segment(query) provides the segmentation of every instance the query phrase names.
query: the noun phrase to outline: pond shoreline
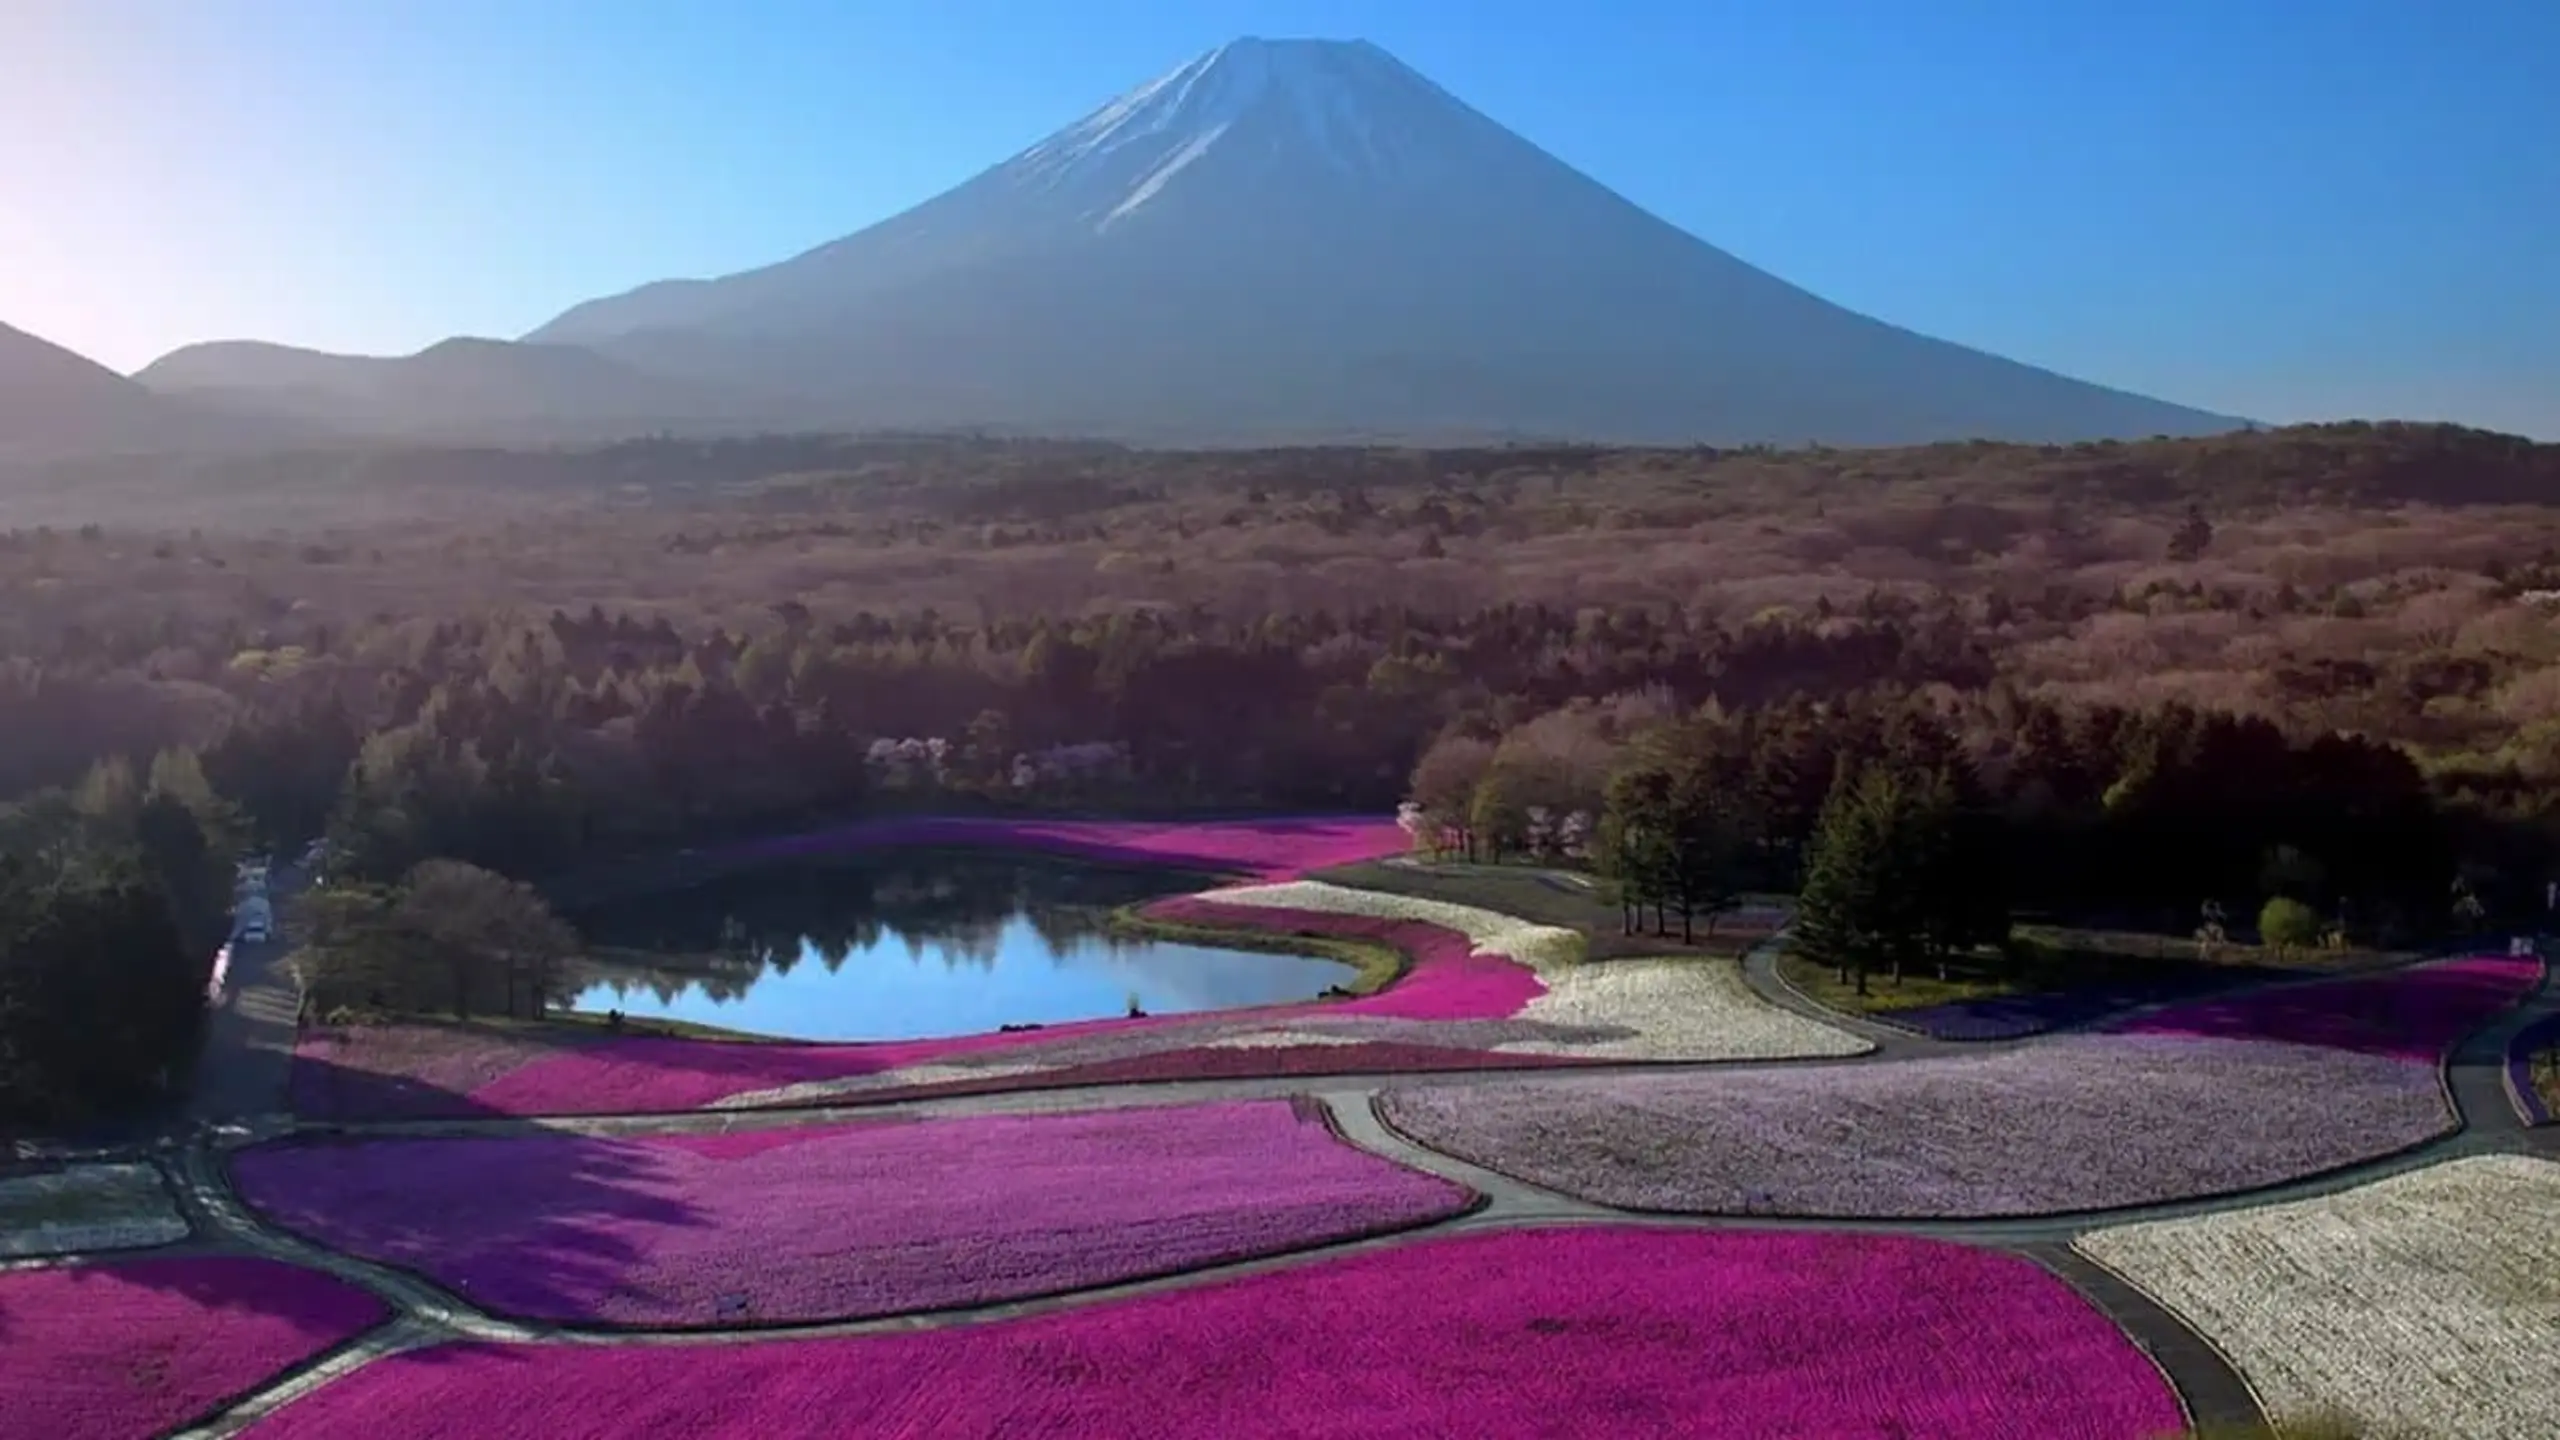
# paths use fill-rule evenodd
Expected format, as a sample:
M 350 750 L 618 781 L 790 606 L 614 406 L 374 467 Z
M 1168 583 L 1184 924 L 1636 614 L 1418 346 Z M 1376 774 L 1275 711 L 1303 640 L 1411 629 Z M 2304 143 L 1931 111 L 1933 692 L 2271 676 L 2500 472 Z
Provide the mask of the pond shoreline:
M 1408 963 L 1392 949 L 1329 938 L 1242 932 L 1158 919 L 1154 907 L 1231 883 L 1236 873 L 1201 870 L 1192 854 L 1154 862 L 1138 854 L 1065 851 L 1093 837 L 1047 829 L 1022 848 L 928 832 L 931 842 L 723 854 L 688 883 L 569 914 L 590 935 L 586 954 L 571 965 L 554 1018 L 588 1026 L 619 1010 L 625 1034 L 672 1027 L 762 1041 L 819 1044 L 898 1043 L 1140 1017 L 1188 1017 L 1368 995 L 1396 981 Z M 1131 831 L 1137 842 L 1182 852 L 1183 832 Z

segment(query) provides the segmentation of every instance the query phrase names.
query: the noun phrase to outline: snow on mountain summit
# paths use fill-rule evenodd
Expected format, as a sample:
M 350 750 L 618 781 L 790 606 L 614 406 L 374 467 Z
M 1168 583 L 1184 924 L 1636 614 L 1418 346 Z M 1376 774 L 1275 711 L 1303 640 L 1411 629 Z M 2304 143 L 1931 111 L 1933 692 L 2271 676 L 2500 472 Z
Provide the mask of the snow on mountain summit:
M 1216 151 L 1243 152 L 1257 162 L 1314 165 L 1335 180 L 1414 181 L 1423 165 L 1464 166 L 1467 151 L 1512 140 L 1508 133 L 1384 51 L 1366 41 L 1244 39 L 1219 46 L 1116 98 L 999 167 L 996 174 L 1027 189 L 1091 193 L 1098 212 L 1087 217 L 1103 227 L 1132 214 L 1160 195 L 1180 174 Z

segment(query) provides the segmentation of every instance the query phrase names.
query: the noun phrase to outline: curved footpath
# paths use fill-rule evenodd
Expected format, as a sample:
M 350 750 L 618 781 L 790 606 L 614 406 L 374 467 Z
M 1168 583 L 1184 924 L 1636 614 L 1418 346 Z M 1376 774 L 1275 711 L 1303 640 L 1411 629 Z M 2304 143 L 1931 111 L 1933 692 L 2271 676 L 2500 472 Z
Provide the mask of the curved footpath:
M 2442 1064 L 2456 1128 L 2399 1154 L 2296 1182 L 2212 1199 L 2022 1219 L 1857 1221 L 1639 1214 L 1581 1201 L 1416 1145 L 1381 1121 L 1375 1102 L 1383 1089 L 1416 1081 L 1410 1074 L 1140 1082 L 952 1098 L 659 1115 L 301 1124 L 280 1116 L 205 1127 L 127 1155 L 159 1166 L 194 1233 L 180 1245 L 118 1255 L 225 1250 L 301 1264 L 356 1284 L 392 1307 L 392 1321 L 269 1383 L 185 1436 L 232 1436 L 272 1410 L 380 1356 L 454 1340 L 595 1345 L 694 1345 L 920 1330 L 1051 1312 L 1326 1261 L 1434 1236 L 1493 1229 L 1602 1223 L 1690 1229 L 1888 1232 L 2012 1251 L 2041 1265 L 2090 1300 L 2160 1365 L 2198 1427 L 2256 1424 L 2266 1418 L 2246 1382 L 2211 1344 L 2115 1274 L 2074 1252 L 2071 1242 L 2089 1229 L 2313 1198 L 2459 1157 L 2506 1152 L 2560 1157 L 2560 1129 L 2526 1129 L 2506 1096 L 2506 1054 L 2512 1036 L 2560 1012 L 2548 971 L 2539 987 L 2458 1045 Z M 1473 1189 L 1484 1203 L 1459 1216 L 1395 1233 L 1049 1298 L 863 1321 L 663 1332 L 604 1331 L 497 1318 L 413 1273 L 355 1258 L 285 1232 L 250 1212 L 230 1186 L 228 1152 L 275 1137 L 572 1134 L 602 1136 L 731 1134 L 889 1116 L 967 1115 L 1157 1106 L 1268 1096 L 1309 1096 L 1324 1107 L 1338 1136 L 1361 1149 Z M 1833 1013 L 1785 985 L 1774 966 L 1779 937 L 1747 955 L 1742 969 L 1750 988 L 1775 1005 L 1875 1041 L 1873 1053 L 1837 1059 L 1713 1063 L 1712 1068 L 1870 1064 L 2011 1049 L 2046 1037 L 1976 1042 L 1939 1040 Z M 1432 1086 L 1519 1082 L 1518 1068 L 1434 1073 Z M 1577 1067 L 1577 1073 L 1665 1073 L 1658 1063 Z

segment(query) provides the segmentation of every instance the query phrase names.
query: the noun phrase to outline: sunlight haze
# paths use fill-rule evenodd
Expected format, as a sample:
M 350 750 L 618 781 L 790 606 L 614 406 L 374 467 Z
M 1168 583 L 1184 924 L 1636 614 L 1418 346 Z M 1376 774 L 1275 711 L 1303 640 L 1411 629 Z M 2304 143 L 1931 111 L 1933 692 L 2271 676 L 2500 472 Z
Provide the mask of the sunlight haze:
M 12 75 L 0 98 L 0 318 L 129 373 L 189 342 L 247 338 L 354 353 L 407 354 L 455 334 L 515 338 L 577 303 L 662 278 L 732 274 L 846 235 L 971 177 L 1119 92 L 1237 35 L 1365 37 L 1536 144 L 1686 231 L 1826 298 L 1901 326 L 2123 389 L 2267 421 L 2400 415 L 2560 436 L 2560 110 L 2546 68 L 2560 48 L 2560 6 L 2515 0 L 2418 7 L 2375 0 L 2230 6 L 2183 0 L 2115 12 L 2005 0 L 1944 7 L 1833 0 L 1784 7 L 1650 2 L 1557 8 L 1508 0 L 1319 4 L 714 3 L 581 0 L 21 0 L 0 13 Z

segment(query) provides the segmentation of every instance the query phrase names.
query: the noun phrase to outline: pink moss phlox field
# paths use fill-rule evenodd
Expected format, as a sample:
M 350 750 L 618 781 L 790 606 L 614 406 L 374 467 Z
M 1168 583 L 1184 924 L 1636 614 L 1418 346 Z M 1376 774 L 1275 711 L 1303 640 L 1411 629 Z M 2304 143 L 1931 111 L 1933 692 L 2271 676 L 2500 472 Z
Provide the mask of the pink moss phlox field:
M 2389 972 L 2330 980 L 2175 1006 L 2111 1027 L 2108 1033 L 2188 1036 L 2282 1042 L 2434 1064 L 2469 1033 L 2517 1003 L 2542 982 L 2543 964 L 2538 958 L 2488 956 L 2432 962 Z
M 0 1272 L 0 1432 L 45 1440 L 140 1440 L 201 1418 L 285 1371 L 389 1318 L 380 1300 L 324 1274 L 266 1259 L 197 1256 Z
M 1496 1019 L 1512 1016 L 1545 991 L 1544 983 L 1527 967 L 1498 954 L 1479 953 L 1464 933 L 1426 922 L 1264 906 L 1221 904 L 1195 896 L 1159 901 L 1144 913 L 1170 922 L 1282 934 L 1309 934 L 1381 944 L 1411 956 L 1412 967 L 1387 989 L 1358 999 L 1292 1008 L 1338 1015 L 1363 1015 L 1422 1020 Z
M 1473 1199 L 1463 1187 L 1354 1148 L 1283 1099 L 1197 1106 L 796 1127 L 718 1136 L 432 1138 L 263 1146 L 238 1157 L 234 1174 L 245 1199 L 279 1223 L 342 1251 L 421 1272 L 486 1309 L 527 1318 L 615 1326 L 696 1327 L 868 1317 L 1018 1299 L 1228 1262 L 1419 1224 L 1461 1212 Z
M 2150 1361 L 2094 1308 L 2030 1261 L 1996 1252 L 1900 1236 L 1675 1232 L 1614 1226 L 1503 1231 L 1431 1240 L 1227 1281 L 1025 1318 L 927 1332 L 715 1346 L 452 1346 L 387 1358 L 282 1409 L 252 1432 L 259 1440 L 464 1440 L 498 1413 L 546 1440 L 829 1440 L 839 1437 L 1241 1440 L 1286 1436 L 1494 1440 L 1667 1436 L 1778 1440 L 1841 1436 L 2036 1437 L 2142 1440 L 2182 1429 L 2177 1398 Z
M 1551 1190 L 1622 1208 L 1697 1213 L 1875 1219 L 1988 1218 L 2084 1212 L 2250 1191 L 2378 1158 L 2447 1132 L 2457 1123 L 2433 1067 L 2343 1049 L 2178 1035 L 2070 1035 L 2006 1050 L 1840 1066 L 1751 1071 L 1715 1067 L 1390 1089 L 1378 1106 L 1387 1122 L 1431 1148 Z
M 1413 841 L 1391 818 L 1328 816 L 1213 822 L 1165 822 L 1007 819 L 966 817 L 887 819 L 742 847 L 727 853 L 735 859 L 899 847 L 983 846 L 1038 851 L 1086 859 L 1238 874 L 1266 880 L 1290 879 L 1309 871 L 1405 853 Z

